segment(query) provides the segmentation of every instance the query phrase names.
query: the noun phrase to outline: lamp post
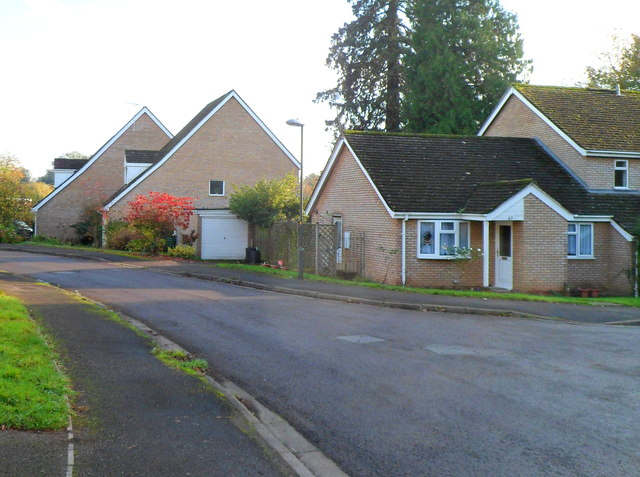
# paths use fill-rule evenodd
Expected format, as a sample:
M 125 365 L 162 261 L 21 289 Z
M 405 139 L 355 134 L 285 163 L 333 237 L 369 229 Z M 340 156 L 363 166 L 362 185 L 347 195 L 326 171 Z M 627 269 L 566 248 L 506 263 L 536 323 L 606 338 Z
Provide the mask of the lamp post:
M 298 250 L 298 279 L 304 280 L 304 268 L 303 257 L 302 236 L 303 212 L 303 182 L 304 178 L 303 173 L 303 142 L 304 134 L 303 136 L 304 124 L 296 119 L 289 119 L 285 123 L 290 126 L 299 127 L 301 132 L 300 147 L 301 147 L 300 156 L 300 166 L 299 189 L 300 212 L 298 226 L 297 242 Z

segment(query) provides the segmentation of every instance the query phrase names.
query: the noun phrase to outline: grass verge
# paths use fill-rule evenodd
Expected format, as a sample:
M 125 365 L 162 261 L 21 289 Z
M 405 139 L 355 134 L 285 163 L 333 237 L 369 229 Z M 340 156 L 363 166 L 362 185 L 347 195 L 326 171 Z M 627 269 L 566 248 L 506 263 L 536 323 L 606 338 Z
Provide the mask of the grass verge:
M 66 398 L 70 393 L 69 381 L 55 366 L 54 355 L 25 308 L 19 300 L 0 293 L 0 427 L 25 430 L 52 430 L 67 427 L 68 411 Z
M 169 366 L 194 376 L 201 376 L 205 373 L 209 366 L 206 360 L 193 358 L 186 351 L 169 351 L 154 347 L 151 353 L 158 359 L 165 364 Z
M 305 279 L 310 280 L 345 285 L 366 287 L 394 291 L 408 292 L 431 295 L 453 296 L 510 300 L 531 301 L 588 305 L 596 305 L 606 303 L 612 303 L 624 306 L 640 307 L 640 297 L 612 297 L 590 298 L 536 295 L 520 293 L 499 293 L 484 291 L 478 291 L 414 288 L 383 284 L 364 280 L 345 280 L 305 273 Z M 276 269 L 262 266 L 221 262 L 215 264 L 216 267 L 242 270 L 268 274 L 289 279 L 297 278 L 297 271 Z
M 107 249 L 99 248 L 86 245 L 70 245 L 62 243 L 56 240 L 47 240 L 41 239 L 39 240 L 34 240 L 21 242 L 17 245 L 25 245 L 42 246 L 54 248 L 78 250 L 83 250 L 92 251 L 114 255 L 139 259 L 144 260 L 150 260 L 158 258 L 140 253 L 123 251 L 124 250 Z

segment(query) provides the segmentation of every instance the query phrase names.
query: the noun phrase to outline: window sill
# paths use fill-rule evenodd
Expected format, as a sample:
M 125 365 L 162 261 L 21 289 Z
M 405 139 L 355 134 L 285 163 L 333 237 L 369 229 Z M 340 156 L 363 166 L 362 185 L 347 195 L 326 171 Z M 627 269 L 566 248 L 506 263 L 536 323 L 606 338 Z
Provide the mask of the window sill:
M 210 197 L 223 197 L 226 195 L 224 194 L 209 194 Z
M 595 257 L 593 256 L 568 256 L 566 257 L 570 260 L 595 260 Z
M 422 260 L 453 260 L 454 258 L 455 257 L 449 256 L 423 256 L 419 255 L 418 254 L 417 259 Z

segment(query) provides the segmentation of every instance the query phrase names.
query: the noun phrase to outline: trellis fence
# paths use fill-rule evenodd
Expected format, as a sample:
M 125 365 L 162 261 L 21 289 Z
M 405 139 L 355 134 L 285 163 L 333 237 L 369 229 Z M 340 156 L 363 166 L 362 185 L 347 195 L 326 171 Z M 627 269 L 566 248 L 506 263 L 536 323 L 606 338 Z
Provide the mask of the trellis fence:
M 363 275 L 364 267 L 364 234 L 345 231 L 341 241 L 337 236 L 336 225 L 328 224 L 302 224 L 301 231 L 304 268 L 305 272 L 334 277 L 339 276 L 345 276 L 349 278 L 358 275 Z M 262 261 L 274 265 L 281 261 L 283 266 L 290 269 L 298 269 L 298 249 L 297 238 L 298 224 L 294 222 L 276 223 L 269 229 L 257 227 L 255 233 L 255 245 L 260 251 Z

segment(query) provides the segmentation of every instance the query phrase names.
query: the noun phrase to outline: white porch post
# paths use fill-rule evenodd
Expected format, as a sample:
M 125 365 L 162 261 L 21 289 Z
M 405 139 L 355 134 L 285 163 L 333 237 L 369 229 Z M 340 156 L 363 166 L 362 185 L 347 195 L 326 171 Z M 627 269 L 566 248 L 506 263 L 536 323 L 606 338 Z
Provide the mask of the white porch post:
M 484 220 L 483 223 L 483 287 L 488 287 L 490 283 L 490 255 L 489 232 L 489 227 L 490 223 L 488 220 Z
M 401 248 L 401 280 L 402 286 L 406 286 L 406 223 L 409 217 L 405 215 L 405 216 L 402 222 L 402 234 L 401 241 L 402 239 Z

